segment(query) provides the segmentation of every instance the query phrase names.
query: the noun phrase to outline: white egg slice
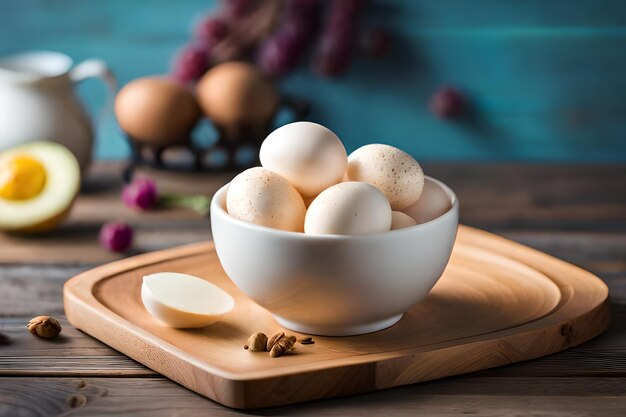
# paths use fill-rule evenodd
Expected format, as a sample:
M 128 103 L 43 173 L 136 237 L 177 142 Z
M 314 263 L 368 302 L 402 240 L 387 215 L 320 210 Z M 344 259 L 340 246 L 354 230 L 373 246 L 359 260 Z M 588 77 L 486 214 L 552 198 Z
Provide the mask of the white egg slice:
M 235 300 L 227 293 L 215 285 L 200 278 L 187 274 L 168 272 L 162 272 L 144 276 L 141 292 L 142 302 L 150 314 L 169 326 L 176 328 L 198 328 L 207 326 L 219 320 L 221 316 L 233 309 Z
M 392 213 L 390 205 L 385 196 L 379 189 L 369 184 L 360 182 L 345 182 L 334 185 L 318 195 L 308 208 L 305 219 L 305 233 L 312 234 L 358 235 L 385 232 L 390 230 L 392 218 Z

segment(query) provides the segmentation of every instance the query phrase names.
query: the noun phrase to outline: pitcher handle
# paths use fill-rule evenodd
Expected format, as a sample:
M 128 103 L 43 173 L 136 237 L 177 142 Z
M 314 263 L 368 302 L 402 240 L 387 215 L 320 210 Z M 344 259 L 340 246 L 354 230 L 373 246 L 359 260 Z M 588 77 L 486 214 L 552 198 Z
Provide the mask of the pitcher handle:
M 70 70 L 69 75 L 71 80 L 76 83 L 80 82 L 88 78 L 96 77 L 102 79 L 107 84 L 110 94 L 114 95 L 117 89 L 117 82 L 113 73 L 103 60 L 95 59 L 89 59 L 80 63 Z
M 104 120 L 112 106 L 112 102 L 117 90 L 117 81 L 115 76 L 105 62 L 99 59 L 88 59 L 78 64 L 69 71 L 69 77 L 72 82 L 77 83 L 89 78 L 99 78 L 104 81 L 108 88 L 108 95 L 100 115 L 100 121 Z

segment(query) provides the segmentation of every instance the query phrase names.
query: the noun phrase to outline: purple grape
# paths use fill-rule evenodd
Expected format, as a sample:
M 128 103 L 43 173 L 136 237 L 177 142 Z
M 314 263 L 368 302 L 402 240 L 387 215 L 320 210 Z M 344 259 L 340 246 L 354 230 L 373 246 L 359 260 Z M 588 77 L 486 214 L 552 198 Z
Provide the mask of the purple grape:
M 178 55 L 175 60 L 172 77 L 182 83 L 186 84 L 197 80 L 205 73 L 209 66 L 209 62 L 206 49 L 198 45 L 192 45 L 184 48 Z
M 380 58 L 386 55 L 391 47 L 392 41 L 390 34 L 383 29 L 375 28 L 364 33 L 361 40 L 361 47 L 368 56 L 372 58 Z
M 440 118 L 444 119 L 453 118 L 461 114 L 465 106 L 465 101 L 461 93 L 453 87 L 447 86 L 442 88 L 431 97 L 430 105 L 431 111 Z
M 331 4 L 325 27 L 316 55 L 314 63 L 314 70 L 320 75 L 330 77 L 340 75 L 348 69 L 351 59 L 352 41 L 357 13 L 361 7 L 362 2 L 358 0 L 337 0 Z
M 297 66 L 303 50 L 302 45 L 297 39 L 284 32 L 280 32 L 266 41 L 261 47 L 258 58 L 258 64 L 262 71 L 271 76 L 277 77 L 286 74 Z
M 331 3 L 329 14 L 329 21 L 336 19 L 341 20 L 348 20 L 353 21 L 362 7 L 364 1 L 358 0 L 336 0 Z
M 354 29 L 356 14 L 347 12 L 339 7 L 334 6 L 330 10 L 324 28 L 324 34 L 328 36 L 345 37 L 351 37 Z
M 306 14 L 312 11 L 316 8 L 320 1 L 318 0 L 288 0 L 286 3 L 286 9 L 287 13 L 295 13 Z
M 360 11 L 363 4 L 363 0 L 334 0 L 332 6 L 336 11 L 338 13 L 344 13 L 354 15 Z
M 297 42 L 301 43 L 303 51 L 314 35 L 316 30 L 316 20 L 310 16 L 306 16 L 297 14 L 290 15 L 292 16 L 287 16 L 281 26 L 280 32 L 281 32 L 286 36 L 293 38 Z
M 249 14 L 254 7 L 256 2 L 255 0 L 223 0 L 223 4 L 225 15 L 229 18 L 235 20 L 242 18 Z
M 111 251 L 118 252 L 124 252 L 131 246 L 133 239 L 133 230 L 128 224 L 120 222 L 109 222 L 102 225 L 99 235 L 99 240 L 103 247 Z
M 280 27 L 260 48 L 257 62 L 259 66 L 266 74 L 276 77 L 284 75 L 297 67 L 315 33 L 317 21 L 315 14 L 318 0 L 288 0 L 285 4 L 285 8 Z
M 350 63 L 352 46 L 351 37 L 345 32 L 339 32 L 333 33 L 331 32 L 324 35 L 321 40 L 317 53 L 314 68 L 319 75 L 330 77 L 340 75 L 348 69 Z
M 293 34 L 297 37 L 307 41 L 313 36 L 318 24 L 317 5 L 317 1 L 308 1 L 302 0 L 300 1 L 292 0 L 287 3 L 281 26 L 281 30 L 285 32 L 289 32 Z
M 283 20 L 286 22 L 293 20 L 299 21 L 305 24 L 307 23 L 312 24 L 316 19 L 316 15 L 319 2 L 318 0 L 287 0 L 284 7 L 283 16 Z
M 228 27 L 222 20 L 211 17 L 208 17 L 200 22 L 196 28 L 196 37 L 203 47 L 210 49 L 225 38 L 228 33 Z
M 131 208 L 143 210 L 148 210 L 154 207 L 158 200 L 158 194 L 156 184 L 154 181 L 148 178 L 136 178 L 132 183 L 124 187 L 121 197 L 125 205 Z
M 331 77 L 340 75 L 348 69 L 350 62 L 350 50 L 343 45 L 334 44 L 332 38 L 330 38 L 326 41 L 322 41 L 322 44 L 326 44 L 326 47 L 322 46 L 323 52 L 319 52 L 314 63 L 314 69 L 317 74 L 324 76 Z

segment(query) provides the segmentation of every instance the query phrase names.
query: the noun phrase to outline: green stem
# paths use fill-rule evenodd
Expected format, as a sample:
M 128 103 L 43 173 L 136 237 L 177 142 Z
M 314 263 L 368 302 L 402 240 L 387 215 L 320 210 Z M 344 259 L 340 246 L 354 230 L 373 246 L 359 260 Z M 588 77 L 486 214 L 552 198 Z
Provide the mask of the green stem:
M 159 195 L 159 205 L 162 207 L 178 207 L 187 208 L 197 212 L 199 214 L 204 216 L 209 215 L 211 198 L 203 195 L 186 195 L 170 193 Z

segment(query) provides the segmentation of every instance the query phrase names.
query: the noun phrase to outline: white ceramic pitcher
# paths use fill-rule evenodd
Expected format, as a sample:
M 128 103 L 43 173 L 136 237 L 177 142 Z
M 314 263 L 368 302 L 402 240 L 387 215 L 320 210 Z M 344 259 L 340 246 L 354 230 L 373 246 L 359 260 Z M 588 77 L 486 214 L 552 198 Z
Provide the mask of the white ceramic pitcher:
M 36 51 L 0 58 L 0 151 L 14 146 L 36 141 L 53 141 L 68 147 L 76 156 L 84 172 L 91 160 L 93 141 L 93 130 L 90 118 L 74 92 L 74 85 L 87 78 L 98 77 L 104 80 L 113 95 L 116 89 L 115 77 L 103 61 L 94 59 L 87 60 L 75 66 L 71 58 L 58 52 Z

